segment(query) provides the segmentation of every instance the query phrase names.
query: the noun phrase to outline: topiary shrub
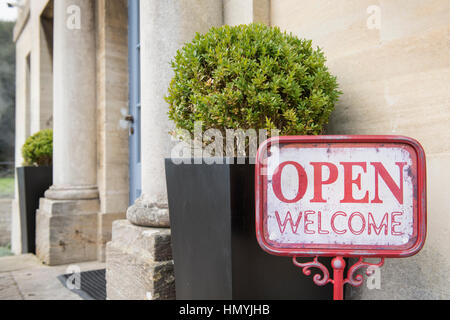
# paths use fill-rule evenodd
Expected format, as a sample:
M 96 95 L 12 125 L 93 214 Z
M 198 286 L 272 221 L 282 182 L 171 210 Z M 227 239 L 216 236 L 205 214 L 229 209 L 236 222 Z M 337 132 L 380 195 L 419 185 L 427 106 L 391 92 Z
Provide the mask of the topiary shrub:
M 194 121 L 202 121 L 203 131 L 210 129 L 220 129 L 223 133 L 227 129 L 255 129 L 280 130 L 280 135 L 314 135 L 321 134 L 339 96 L 338 85 L 335 77 L 329 73 L 325 64 L 326 59 L 320 48 L 314 49 L 310 40 L 303 40 L 274 28 L 259 24 L 214 28 L 204 35 L 197 34 L 192 42 L 187 44 L 177 52 L 172 65 L 175 74 L 169 88 L 166 100 L 169 104 L 169 118 L 174 121 L 177 128 L 194 132 Z
M 22 154 L 24 161 L 24 166 L 48 166 L 52 165 L 53 149 L 53 130 L 47 129 L 39 132 L 28 138 L 22 148 Z

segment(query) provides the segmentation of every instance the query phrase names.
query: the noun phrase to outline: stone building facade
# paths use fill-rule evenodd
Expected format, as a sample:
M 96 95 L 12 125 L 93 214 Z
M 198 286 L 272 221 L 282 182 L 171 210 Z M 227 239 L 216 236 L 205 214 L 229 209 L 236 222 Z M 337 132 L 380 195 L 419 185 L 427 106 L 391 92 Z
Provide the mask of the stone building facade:
M 46 128 L 54 127 L 54 185 L 46 194 L 37 213 L 37 249 L 39 257 L 47 264 L 57 264 L 99 259 L 104 261 L 106 242 L 110 240 L 112 220 L 124 218 L 128 202 L 128 128 L 120 123 L 128 105 L 127 30 L 127 1 L 62 1 L 34 0 L 25 2 L 20 12 L 14 32 L 17 50 L 16 165 L 22 165 L 21 147 L 29 135 Z M 21 252 L 18 204 L 16 199 L 13 208 L 12 250 L 16 253 Z
M 450 162 L 450 153 L 448 121 L 450 116 L 449 99 L 450 62 L 449 58 L 450 6 L 448 1 L 390 0 L 346 0 L 335 4 L 322 0 L 33 0 L 24 2 L 14 32 L 17 54 L 16 166 L 22 165 L 20 150 L 27 136 L 47 127 L 54 127 L 54 184 L 46 193 L 37 212 L 37 255 L 45 263 L 54 265 L 99 259 L 107 262 L 107 290 L 109 299 L 166 299 L 174 297 L 173 265 L 170 252 L 170 234 L 163 158 L 170 156 L 171 142 L 168 133 L 171 127 L 164 98 L 172 74 L 169 63 L 178 49 L 198 32 L 204 33 L 212 26 L 262 22 L 311 40 L 325 51 L 330 69 L 337 77 L 344 94 L 334 113 L 328 130 L 329 134 L 398 134 L 411 136 L 423 144 L 428 156 L 428 238 L 423 252 L 412 258 L 388 261 L 382 270 L 381 290 L 359 289 L 350 293 L 350 298 L 450 298 L 449 279 L 443 276 L 450 268 L 449 234 L 450 220 L 446 212 L 449 201 L 446 195 L 450 177 L 445 164 Z M 21 250 L 17 199 L 13 202 L 12 249 L 18 254 Z

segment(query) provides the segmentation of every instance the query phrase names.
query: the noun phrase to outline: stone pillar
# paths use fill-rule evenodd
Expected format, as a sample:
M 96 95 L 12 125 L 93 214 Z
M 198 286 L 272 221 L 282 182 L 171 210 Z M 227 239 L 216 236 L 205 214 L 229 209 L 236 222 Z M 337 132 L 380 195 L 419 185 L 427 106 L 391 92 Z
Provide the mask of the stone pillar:
M 165 157 L 170 156 L 171 141 L 168 133 L 171 127 L 167 114 L 168 106 L 164 100 L 173 73 L 170 67 L 170 62 L 183 44 L 192 40 L 196 32 L 205 33 L 213 26 L 220 26 L 223 22 L 222 0 L 145 0 L 140 2 L 141 26 L 141 72 L 142 130 L 141 134 L 142 166 L 142 196 L 128 209 L 127 216 L 128 221 L 116 221 L 113 225 L 112 240 L 107 247 L 107 299 L 167 299 L 174 298 L 174 288 L 173 265 L 171 254 L 167 254 L 170 244 L 169 216 L 168 212 L 164 162 Z M 123 281 L 124 272 L 128 274 L 127 281 Z
M 59 0 L 54 2 L 54 146 L 53 169 L 53 185 L 45 194 L 45 198 L 41 199 L 40 208 L 37 213 L 36 239 L 37 255 L 45 264 L 54 265 L 92 260 L 96 260 L 97 238 L 97 214 L 99 210 L 99 198 L 97 186 L 96 165 L 96 55 L 94 7 L 94 0 Z
M 127 211 L 127 219 L 135 225 L 157 227 L 169 227 L 164 161 L 164 157 L 170 157 L 171 143 L 168 133 L 173 127 L 168 118 L 168 106 L 164 100 L 168 87 L 173 75 L 170 64 L 177 51 L 183 44 L 192 40 L 196 32 L 204 33 L 208 31 L 210 27 L 222 25 L 222 0 L 174 0 L 162 2 L 153 0 L 151 1 L 141 1 L 141 61 L 142 67 L 141 74 L 142 130 L 141 134 L 142 166 L 142 197 Z

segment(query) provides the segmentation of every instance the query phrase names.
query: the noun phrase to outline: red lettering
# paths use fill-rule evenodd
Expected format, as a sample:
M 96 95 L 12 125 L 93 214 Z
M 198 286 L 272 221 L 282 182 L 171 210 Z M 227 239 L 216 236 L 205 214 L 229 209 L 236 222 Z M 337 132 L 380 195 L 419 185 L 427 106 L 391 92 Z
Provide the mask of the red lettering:
M 379 235 L 380 235 L 382 229 L 384 228 L 385 230 L 384 232 L 386 236 L 388 233 L 388 213 L 385 214 L 381 221 L 379 226 L 377 226 L 373 216 L 371 212 L 369 212 L 368 215 L 368 232 L 369 236 L 372 232 L 371 231 L 372 227 L 373 228 L 376 234 Z
M 362 234 L 375 235 L 380 237 L 387 236 L 389 232 L 389 224 L 390 226 L 390 233 L 395 236 L 401 236 L 405 234 L 397 230 L 402 224 L 400 217 L 405 213 L 401 212 L 387 212 L 382 216 L 373 215 L 373 212 L 368 212 L 367 215 L 357 211 L 348 216 L 345 211 L 336 211 L 331 217 L 329 230 L 323 229 L 322 222 L 322 212 L 311 210 L 300 212 L 295 221 L 290 211 L 287 211 L 283 221 L 278 211 L 275 211 L 275 215 L 281 235 L 290 232 L 286 230 L 288 223 L 293 234 L 298 234 L 298 230 L 303 217 L 303 226 L 302 230 L 306 236 L 315 234 L 324 235 L 330 234 L 332 230 L 336 235 L 343 235 L 349 232 L 354 236 L 358 236 Z M 317 214 L 317 222 L 311 215 Z M 343 217 L 343 220 L 337 221 L 337 217 Z M 339 225 L 342 229 L 338 228 Z
M 322 186 L 328 184 L 332 184 L 337 180 L 338 176 L 338 168 L 334 164 L 326 162 L 314 162 L 310 163 L 314 168 L 314 198 L 310 202 L 326 203 L 322 196 Z M 326 181 L 323 182 L 322 167 L 328 167 L 330 172 L 329 177 Z
M 329 231 L 327 230 L 322 230 L 322 214 L 319 210 L 318 215 L 318 234 L 329 234 Z
M 333 231 L 337 234 L 344 234 L 348 231 L 346 230 L 340 230 L 335 227 L 335 220 L 337 216 L 342 216 L 346 217 L 347 216 L 345 212 L 339 211 L 335 213 L 334 213 L 331 219 L 331 227 Z
M 400 177 L 400 181 L 398 186 L 393 179 L 389 174 L 384 166 L 379 162 L 374 162 L 370 164 L 375 168 L 375 197 L 372 201 L 372 203 L 383 203 L 379 197 L 379 177 L 380 175 L 387 186 L 400 204 L 403 204 L 403 167 L 408 164 L 405 162 L 398 162 L 395 164 L 399 167 Z
M 295 224 L 294 221 L 293 223 L 292 217 L 290 212 L 288 211 L 285 217 L 284 223 L 281 223 L 281 220 L 278 211 L 275 211 L 275 214 L 280 231 L 282 234 L 284 233 L 288 222 L 290 223 L 291 229 L 293 233 L 297 233 L 298 227 L 302 217 L 302 212 L 300 212 Z
M 366 223 L 363 215 L 359 212 L 353 212 L 348 221 L 348 226 L 352 234 L 357 235 L 358 235 L 362 234 L 365 229 Z M 362 224 L 361 229 L 357 231 L 354 229 L 353 228 L 352 221 L 355 216 L 356 216 L 360 217 Z
M 403 214 L 403 212 L 393 212 L 391 216 L 391 235 L 400 236 L 404 234 L 401 232 L 396 232 L 395 228 L 400 225 L 402 224 L 394 219 L 398 216 L 402 216 Z
M 342 162 L 340 163 L 344 168 L 344 198 L 339 202 L 344 203 L 369 203 L 369 192 L 367 191 L 363 199 L 354 199 L 353 194 L 353 184 L 356 185 L 361 190 L 361 174 L 358 174 L 357 178 L 353 180 L 353 167 L 358 166 L 362 168 L 365 174 L 367 169 L 366 163 L 362 162 Z
M 309 231 L 308 226 L 313 223 L 313 221 L 308 219 L 309 215 L 314 214 L 315 214 L 315 211 L 305 211 L 304 214 L 304 233 L 307 234 L 314 234 L 316 233 L 312 230 L 310 230 Z
M 285 203 L 295 203 L 302 199 L 306 192 L 307 188 L 307 176 L 305 171 L 303 167 L 297 162 L 289 161 L 290 162 L 285 162 L 279 165 L 280 166 L 276 169 L 272 179 L 273 181 L 273 190 L 276 197 L 281 201 Z M 296 168 L 298 175 L 298 185 L 299 183 L 297 194 L 295 198 L 291 200 L 285 198 L 281 189 L 281 177 L 283 169 L 288 165 L 292 165 Z

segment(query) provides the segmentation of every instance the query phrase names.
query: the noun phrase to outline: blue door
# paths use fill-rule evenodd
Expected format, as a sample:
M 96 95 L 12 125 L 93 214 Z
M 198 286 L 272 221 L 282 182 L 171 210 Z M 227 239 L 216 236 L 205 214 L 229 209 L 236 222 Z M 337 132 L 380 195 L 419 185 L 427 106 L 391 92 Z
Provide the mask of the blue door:
M 129 110 L 130 114 L 127 118 L 130 123 L 129 144 L 129 155 L 130 194 L 130 205 L 134 203 L 137 198 L 141 196 L 141 105 L 140 82 L 140 15 L 139 0 L 128 0 L 129 12 L 129 28 L 128 43 L 129 51 Z

